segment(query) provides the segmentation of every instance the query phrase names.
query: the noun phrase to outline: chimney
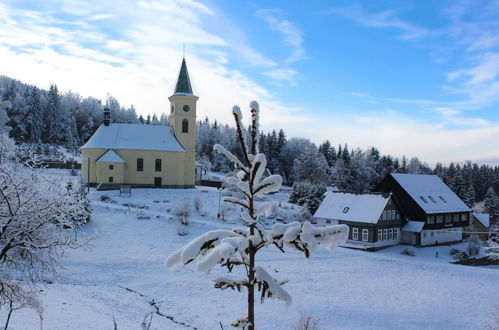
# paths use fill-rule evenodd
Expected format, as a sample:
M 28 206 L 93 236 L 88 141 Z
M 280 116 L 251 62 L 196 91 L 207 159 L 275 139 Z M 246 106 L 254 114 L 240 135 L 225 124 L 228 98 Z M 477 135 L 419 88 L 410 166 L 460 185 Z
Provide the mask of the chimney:
M 111 122 L 111 116 L 110 109 L 106 106 L 103 111 L 104 113 L 104 118 L 103 122 L 105 126 L 109 126 Z

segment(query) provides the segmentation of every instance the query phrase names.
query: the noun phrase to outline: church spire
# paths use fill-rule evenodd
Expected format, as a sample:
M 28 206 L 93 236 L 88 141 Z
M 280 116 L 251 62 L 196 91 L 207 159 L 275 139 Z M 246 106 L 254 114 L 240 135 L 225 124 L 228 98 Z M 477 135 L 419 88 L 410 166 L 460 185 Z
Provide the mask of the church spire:
M 174 93 L 178 93 L 193 94 L 191 83 L 189 77 L 187 68 L 185 58 L 183 58 L 181 67 L 178 79 L 176 85 Z

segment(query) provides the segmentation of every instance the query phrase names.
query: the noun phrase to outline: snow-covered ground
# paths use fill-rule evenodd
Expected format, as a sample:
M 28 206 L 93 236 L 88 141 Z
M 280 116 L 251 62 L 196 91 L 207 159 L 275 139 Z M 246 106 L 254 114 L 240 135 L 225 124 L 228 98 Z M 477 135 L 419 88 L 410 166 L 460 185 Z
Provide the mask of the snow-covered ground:
M 225 270 L 218 268 L 208 276 L 194 271 L 194 266 L 190 265 L 171 271 L 165 270 L 164 261 L 169 255 L 188 241 L 209 230 L 219 228 L 229 228 L 239 223 L 235 208 L 227 210 L 227 220 L 217 220 L 219 191 L 210 187 L 184 190 L 154 189 L 134 189 L 131 198 L 119 197 L 118 191 L 98 192 L 92 189 L 90 194 L 94 211 L 92 221 L 83 229 L 86 233 L 96 235 L 91 248 L 68 251 L 64 259 L 61 283 L 47 284 L 40 293 L 44 303 L 44 329 L 113 329 L 113 316 L 119 329 L 139 329 L 146 313 L 158 310 L 163 316 L 154 313 L 151 329 L 220 329 L 222 324 L 225 330 L 232 320 L 245 314 L 245 293 L 215 290 L 211 279 L 226 274 Z M 499 268 L 473 267 L 450 264 L 449 247 L 415 248 L 416 257 L 409 257 L 398 253 L 406 246 L 398 246 L 375 252 L 339 248 L 332 254 L 321 250 L 306 262 L 300 253 L 291 252 L 283 254 L 276 250 L 266 250 L 258 255 L 257 263 L 269 270 L 279 279 L 289 279 L 286 289 L 293 297 L 294 303 L 289 307 L 278 301 L 269 300 L 256 306 L 257 329 L 292 329 L 301 314 L 310 314 L 325 329 L 499 329 Z M 192 211 L 186 237 L 177 235 L 179 225 L 173 213 L 177 205 L 186 200 L 192 203 L 196 197 L 201 201 L 201 212 Z M 14 312 L 10 329 L 37 329 L 39 324 L 38 316 L 28 309 Z M 112 201 L 101 202 L 100 195 L 108 195 Z M 284 200 L 284 194 L 278 194 L 272 198 Z M 129 202 L 137 204 L 131 207 L 122 205 Z M 1 317 L 5 318 L 5 311 L 1 311 Z M 434 257 L 439 250 L 439 258 Z M 148 206 L 142 209 L 135 206 Z

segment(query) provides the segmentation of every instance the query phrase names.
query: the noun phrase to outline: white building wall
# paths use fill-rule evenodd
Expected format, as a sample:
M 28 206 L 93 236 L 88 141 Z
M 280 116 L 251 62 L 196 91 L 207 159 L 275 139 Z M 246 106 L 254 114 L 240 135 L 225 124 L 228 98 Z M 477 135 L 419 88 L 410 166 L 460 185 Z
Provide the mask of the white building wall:
M 315 219 L 315 223 L 320 226 L 338 225 L 338 220 L 322 218 L 316 217 Z
M 461 241 L 463 232 L 462 227 L 455 227 L 457 228 L 452 228 L 436 230 L 423 230 L 421 233 L 421 246 L 434 245 L 438 242 L 438 244 L 450 242 Z

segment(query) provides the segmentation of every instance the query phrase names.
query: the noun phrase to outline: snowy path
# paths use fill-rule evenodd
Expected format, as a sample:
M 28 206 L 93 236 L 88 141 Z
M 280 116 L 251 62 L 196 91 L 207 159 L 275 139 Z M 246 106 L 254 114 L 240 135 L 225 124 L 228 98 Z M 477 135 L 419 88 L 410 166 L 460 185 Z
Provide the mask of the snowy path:
M 228 322 L 245 313 L 244 294 L 231 291 L 220 291 L 212 288 L 212 279 L 226 273 L 219 268 L 208 276 L 195 272 L 193 264 L 173 271 L 167 271 L 163 264 L 168 255 L 199 234 L 215 228 L 225 228 L 229 225 L 213 217 L 218 207 L 218 195 L 215 190 L 210 192 L 142 189 L 134 191 L 132 202 L 146 204 L 150 208 L 139 211 L 152 215 L 151 219 L 137 219 L 136 211 L 125 214 L 120 203 L 125 200 L 112 195 L 119 203 L 113 204 L 97 201 L 100 193 L 92 192 L 94 217 L 85 229 L 87 233 L 99 232 L 92 249 L 68 251 L 63 263 L 64 267 L 62 283 L 50 284 L 42 292 L 45 309 L 45 329 L 113 329 L 113 315 L 120 329 L 139 329 L 145 315 L 158 309 L 166 317 L 154 313 L 151 329 L 220 329 L 220 321 L 227 328 Z M 499 269 L 479 268 L 449 264 L 444 247 L 440 247 L 441 258 L 435 259 L 433 249 L 415 249 L 416 257 L 401 256 L 401 246 L 375 252 L 369 252 L 340 248 L 332 254 L 320 250 L 311 260 L 305 261 L 300 254 L 295 252 L 283 254 L 276 250 L 266 250 L 258 256 L 257 262 L 275 274 L 277 278 L 291 280 L 285 287 L 295 300 L 289 308 L 278 301 L 270 301 L 256 307 L 258 329 L 291 329 L 300 316 L 300 312 L 319 318 L 323 329 L 493 329 L 498 327 L 499 303 L 497 296 L 499 289 Z M 153 203 L 153 200 L 168 200 L 170 207 L 188 196 L 201 196 L 206 217 L 193 212 L 189 235 L 182 237 L 176 234 L 179 225 L 165 216 L 166 203 Z M 11 329 L 37 329 L 38 320 L 35 314 L 28 310 L 14 312 Z M 174 317 L 174 322 L 166 316 Z

